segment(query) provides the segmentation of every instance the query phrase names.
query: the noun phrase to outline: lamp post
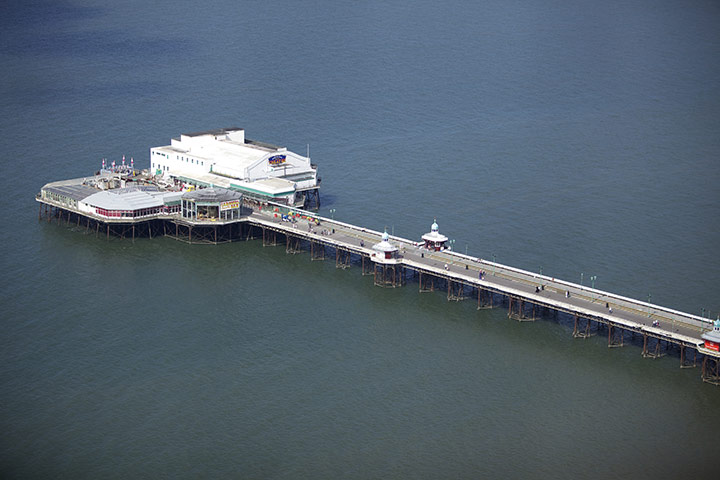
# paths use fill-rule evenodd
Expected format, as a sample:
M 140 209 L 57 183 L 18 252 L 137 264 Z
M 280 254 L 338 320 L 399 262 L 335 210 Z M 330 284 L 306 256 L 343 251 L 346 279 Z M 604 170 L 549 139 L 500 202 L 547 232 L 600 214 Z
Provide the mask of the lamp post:
M 465 255 L 467 256 L 468 252 L 468 244 L 466 241 Z
M 331 219 L 334 220 L 334 214 L 336 210 L 336 209 L 332 208 L 334 209 L 330 209 L 329 211 L 331 214 Z
M 496 255 L 493 253 L 492 255 L 491 253 L 493 265 L 492 268 L 492 272 L 493 276 L 495 275 L 495 271 Z
M 648 294 L 648 300 L 647 298 L 648 308 L 648 317 L 652 316 L 651 315 L 650 306 L 650 302 L 652 295 L 650 294 Z
M 454 251 L 454 247 L 455 241 L 454 239 L 450 239 L 448 243 L 450 244 L 450 248 L 449 249 L 453 251 Z
M 590 277 L 590 279 L 592 283 L 592 288 L 594 291 L 595 287 L 595 280 L 598 278 L 596 277 L 598 276 L 594 275 Z M 595 296 L 595 292 L 593 291 L 592 296 L 594 302 Z
M 580 285 L 583 286 L 584 273 L 581 272 L 581 274 Z

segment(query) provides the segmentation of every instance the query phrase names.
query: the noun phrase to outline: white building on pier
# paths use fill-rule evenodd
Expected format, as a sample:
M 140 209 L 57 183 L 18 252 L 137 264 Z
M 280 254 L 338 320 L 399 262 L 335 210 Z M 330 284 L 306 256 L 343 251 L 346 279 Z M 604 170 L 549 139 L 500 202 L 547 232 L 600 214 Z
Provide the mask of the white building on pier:
M 150 148 L 151 173 L 175 182 L 194 185 L 200 187 L 221 187 L 242 192 L 245 196 L 263 201 L 267 200 L 292 205 L 302 204 L 307 196 L 317 196 L 318 184 L 317 170 L 309 158 L 290 151 L 286 148 L 246 139 L 244 129 L 238 128 L 227 128 L 202 132 L 183 134 L 178 138 L 173 138 L 170 145 Z

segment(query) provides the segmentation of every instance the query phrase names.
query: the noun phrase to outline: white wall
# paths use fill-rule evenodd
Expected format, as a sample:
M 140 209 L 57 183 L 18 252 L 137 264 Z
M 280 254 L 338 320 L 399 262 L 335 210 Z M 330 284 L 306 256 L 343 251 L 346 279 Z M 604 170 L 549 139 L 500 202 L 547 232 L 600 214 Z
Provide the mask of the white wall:
M 293 175 L 313 171 L 311 167 L 309 158 L 301 156 L 289 151 L 283 152 L 272 152 L 266 155 L 259 161 L 248 168 L 248 180 L 253 181 L 268 177 L 283 177 L 287 175 Z M 276 167 L 271 166 L 268 159 L 277 155 L 286 155 L 286 160 L 284 164 Z

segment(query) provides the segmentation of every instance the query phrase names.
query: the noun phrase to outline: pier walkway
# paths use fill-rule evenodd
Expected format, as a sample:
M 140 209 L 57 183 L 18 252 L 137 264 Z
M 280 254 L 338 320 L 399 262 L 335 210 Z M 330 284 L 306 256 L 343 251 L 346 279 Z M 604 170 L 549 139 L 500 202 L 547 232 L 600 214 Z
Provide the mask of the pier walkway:
M 477 289 L 480 302 L 480 292 L 490 292 L 507 296 L 509 300 L 509 315 L 520 320 L 532 320 L 529 309 L 535 307 L 545 307 L 575 316 L 576 336 L 588 336 L 589 320 L 608 325 L 609 346 L 622 345 L 613 327 L 643 335 L 645 340 L 643 354 L 650 356 L 657 355 L 649 349 L 648 339 L 662 340 L 676 345 L 695 349 L 702 343 L 701 334 L 712 329 L 712 322 L 708 319 L 581 285 L 530 272 L 448 250 L 436 252 L 419 247 L 416 242 L 392 235 L 390 241 L 399 246 L 398 266 L 447 280 L 449 293 L 454 286 L 465 286 Z M 250 224 L 268 230 L 372 258 L 375 253 L 371 246 L 380 242 L 382 233 L 348 224 L 325 217 L 318 217 L 319 225 L 304 221 L 292 222 L 282 221 L 281 216 L 273 210 L 255 210 L 245 218 Z M 706 355 L 720 357 L 716 352 L 702 351 Z

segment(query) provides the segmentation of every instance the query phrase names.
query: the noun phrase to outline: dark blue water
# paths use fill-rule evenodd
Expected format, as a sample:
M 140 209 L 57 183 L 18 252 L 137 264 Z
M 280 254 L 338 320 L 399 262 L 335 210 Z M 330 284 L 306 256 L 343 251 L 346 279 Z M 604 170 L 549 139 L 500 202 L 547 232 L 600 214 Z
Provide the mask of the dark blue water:
M 449 303 L 442 294 L 418 294 L 416 283 L 400 289 L 378 289 L 355 268 L 345 271 L 254 242 L 209 247 L 185 245 L 168 239 L 105 240 L 76 227 L 38 221 L 34 195 L 46 181 L 85 176 L 99 167 L 101 158 L 131 157 L 146 167 L 149 149 L 185 132 L 238 125 L 249 137 L 309 153 L 322 172 L 322 213 L 333 207 L 335 218 L 417 239 L 435 218 L 460 251 L 576 282 L 595 276 L 599 288 L 714 318 L 720 311 L 720 194 L 720 63 L 720 6 L 709 1 L 533 2 L 220 2 L 198 5 L 169 2 L 6 2 L 0 9 L 0 110 L 3 234 L 0 357 L 0 473 L 7 478 L 581 478 L 710 476 L 716 469 L 720 389 L 700 382 L 698 369 L 680 369 L 676 353 L 657 360 L 642 359 L 639 347 L 608 349 L 602 334 L 585 341 L 571 338 L 571 325 L 549 319 L 526 325 L 507 320 L 505 309 L 477 311 L 473 302 Z

